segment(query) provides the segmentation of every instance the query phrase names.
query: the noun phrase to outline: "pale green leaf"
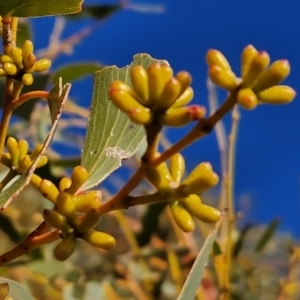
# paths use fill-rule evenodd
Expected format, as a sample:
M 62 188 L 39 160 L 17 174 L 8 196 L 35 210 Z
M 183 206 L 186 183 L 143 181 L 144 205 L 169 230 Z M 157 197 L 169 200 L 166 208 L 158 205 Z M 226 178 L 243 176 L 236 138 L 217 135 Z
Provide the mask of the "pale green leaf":
M 82 4 L 83 0 L 22 0 L 2 0 L 0 6 L 0 14 L 3 18 L 4 16 L 27 17 L 37 17 L 55 15 L 67 14 L 71 14 L 79 12 L 82 10 Z
M 120 166 L 122 159 L 128 159 L 133 155 L 145 137 L 144 127 L 131 122 L 127 115 L 114 106 L 109 99 L 108 92 L 108 87 L 113 80 L 121 80 L 130 85 L 130 71 L 133 65 L 141 65 L 147 67 L 154 62 L 166 63 L 166 61 L 159 61 L 146 54 L 140 54 L 135 56 L 132 65 L 120 69 L 115 66 L 111 67 L 106 67 L 95 73 L 93 97 L 91 109 L 91 113 L 88 125 L 86 139 L 82 155 L 82 164 L 89 172 L 89 178 L 82 188 L 84 190 L 96 185 L 105 179 L 109 174 Z
M 23 288 L 21 284 L 20 284 L 15 281 L 1 277 L 0 278 L 0 284 L 2 287 L 2 284 L 8 284 L 9 288 L 8 298 L 6 299 L 21 300 L 34 300 L 34 298 Z
M 65 82 L 71 82 L 75 80 L 77 80 L 89 75 L 93 75 L 94 72 L 103 68 L 104 67 L 100 64 L 96 62 L 81 62 L 83 63 L 78 63 L 69 65 L 65 65 L 60 68 L 54 72 L 52 80 L 54 82 L 58 81 L 59 77 L 62 77 Z
M 216 235 L 222 219 L 216 224 L 216 225 L 213 231 L 209 235 L 205 241 L 200 251 L 186 280 L 179 296 L 177 300 L 194 300 L 201 281 L 202 277 L 207 261 L 212 249 L 213 244 L 215 240 Z
M 0 193 L 0 205 L 1 209 L 5 209 L 20 193 L 30 182 L 32 176 L 40 159 L 45 153 L 53 138 L 59 120 L 61 116 L 63 107 L 67 99 L 71 86 L 70 84 L 66 84 L 64 87 L 60 87 L 56 94 L 57 98 L 54 98 L 53 93 L 51 100 L 58 104 L 56 107 L 52 108 L 52 113 L 56 111 L 56 115 L 52 115 L 52 126 L 48 134 L 41 150 L 38 156 L 27 171 L 27 172 L 23 173 L 19 178 L 6 189 Z

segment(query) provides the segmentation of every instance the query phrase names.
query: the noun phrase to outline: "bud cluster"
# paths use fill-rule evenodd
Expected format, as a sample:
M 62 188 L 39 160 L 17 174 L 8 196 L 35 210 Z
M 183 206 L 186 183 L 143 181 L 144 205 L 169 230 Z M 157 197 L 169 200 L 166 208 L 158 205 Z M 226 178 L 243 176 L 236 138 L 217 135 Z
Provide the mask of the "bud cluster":
M 14 170 L 19 174 L 21 174 L 28 170 L 32 163 L 38 156 L 42 148 L 42 144 L 38 144 L 34 149 L 31 154 L 28 154 L 28 144 L 26 140 L 21 140 L 17 141 L 14 137 L 9 137 L 6 142 L 6 147 L 8 152 L 3 153 L 1 157 L 1 163 Z M 42 156 L 37 164 L 36 168 L 42 167 L 47 163 L 48 159 L 46 155 L 42 155 Z
M 45 58 L 37 60 L 35 55 L 33 53 L 33 43 L 29 40 L 25 40 L 21 48 L 17 47 L 12 47 L 9 52 L 10 53 L 0 55 L 0 63 L 3 65 L 0 69 L 0 76 L 11 76 L 15 79 L 21 81 L 25 85 L 31 85 L 33 82 L 33 77 L 31 73 L 36 72 L 41 72 L 46 70 L 50 68 L 51 64 L 50 60 Z
M 237 90 L 237 101 L 239 105 L 246 109 L 254 109 L 259 104 L 265 103 L 268 104 L 282 104 L 291 102 L 296 97 L 296 92 L 290 87 L 286 85 L 278 85 L 290 74 L 290 65 L 288 61 L 283 59 L 275 61 L 270 66 L 270 58 L 268 53 L 264 51 L 258 52 L 252 45 L 248 45 L 243 49 L 241 57 L 241 78 L 236 77 L 227 60 L 220 51 L 213 49 L 209 50 L 206 55 L 206 60 L 208 67 L 208 74 L 213 83 L 220 87 L 229 91 Z
M 193 216 L 206 223 L 214 223 L 218 221 L 221 215 L 221 213 L 216 209 L 203 203 L 198 195 L 214 186 L 218 183 L 218 177 L 216 173 L 214 173 L 209 163 L 201 163 L 181 182 L 185 167 L 184 159 L 181 154 L 178 153 L 171 157 L 169 169 L 165 162 L 154 168 L 146 170 L 146 177 L 157 189 L 163 196 L 166 201 L 169 202 L 169 207 L 176 223 L 183 231 L 188 232 L 193 231 L 195 227 Z
M 139 124 L 148 125 L 155 122 L 162 125 L 173 126 L 182 126 L 187 124 L 194 120 L 198 120 L 204 117 L 206 111 L 203 106 L 197 105 L 185 106 L 193 99 L 194 93 L 190 85 L 192 81 L 191 75 L 185 71 L 178 72 L 173 78 L 173 69 L 167 64 L 154 63 L 146 69 L 140 65 L 134 66 L 131 70 L 131 79 L 132 87 L 119 80 L 113 81 L 109 88 L 109 94 L 112 101 L 117 107 L 127 114 L 132 121 Z
M 42 195 L 51 202 L 55 204 L 54 209 L 45 209 L 43 215 L 46 222 L 52 227 L 60 230 L 62 239 L 54 250 L 54 256 L 59 260 L 66 260 L 75 250 L 77 238 L 81 238 L 96 247 L 108 250 L 115 246 L 115 239 L 110 235 L 93 229 L 99 221 L 99 216 L 96 210 L 101 206 L 102 194 L 100 191 L 91 191 L 84 193 L 78 193 L 80 188 L 88 178 L 88 171 L 82 166 L 78 166 L 74 168 L 70 178 L 61 178 L 58 189 L 50 180 L 40 179 L 34 175 L 32 182 L 37 185 Z

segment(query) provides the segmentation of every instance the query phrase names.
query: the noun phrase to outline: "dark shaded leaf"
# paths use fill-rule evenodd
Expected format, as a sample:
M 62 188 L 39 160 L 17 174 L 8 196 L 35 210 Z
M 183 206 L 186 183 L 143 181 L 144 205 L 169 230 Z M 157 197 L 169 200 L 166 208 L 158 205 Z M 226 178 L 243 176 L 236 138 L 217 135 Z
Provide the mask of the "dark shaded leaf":
M 81 5 L 83 0 L 49 0 L 45 1 L 37 0 L 2 0 L 0 6 L 0 15 L 3 17 L 7 16 L 22 17 L 37 17 L 55 15 L 68 14 L 72 14 L 80 12 L 82 8 Z
M 79 63 L 67 65 L 63 66 L 57 70 L 53 72 L 52 82 L 57 82 L 60 76 L 63 80 L 65 82 L 72 82 L 72 81 L 80 79 L 90 75 L 93 75 L 95 71 L 102 69 L 103 67 L 102 65 L 96 62 L 81 62 L 83 63 Z
M 280 221 L 276 219 L 275 219 L 268 225 L 259 239 L 256 244 L 254 248 L 254 252 L 259 252 L 264 249 L 264 248 L 275 233 L 280 223 Z

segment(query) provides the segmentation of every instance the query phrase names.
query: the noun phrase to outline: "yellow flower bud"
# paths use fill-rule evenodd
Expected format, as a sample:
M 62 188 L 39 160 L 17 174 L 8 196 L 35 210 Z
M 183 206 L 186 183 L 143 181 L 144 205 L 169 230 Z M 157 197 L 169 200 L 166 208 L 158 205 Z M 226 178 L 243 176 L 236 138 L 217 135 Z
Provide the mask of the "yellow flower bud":
M 17 66 L 16 68 L 15 64 L 8 62 L 6 62 L 3 66 L 3 68 L 6 74 L 11 76 L 16 75 L 16 74 L 18 71 Z
M 110 90 L 126 91 L 131 93 L 132 89 L 131 87 L 124 82 L 120 80 L 115 80 L 111 82 L 109 89 Z
M 178 227 L 185 232 L 190 232 L 194 230 L 195 228 L 195 223 L 192 217 L 188 211 L 177 201 L 170 203 L 169 207 L 173 217 Z
M 173 71 L 169 65 L 162 65 L 158 63 L 154 63 L 148 67 L 147 71 L 148 77 L 149 99 L 147 106 L 151 107 L 151 106 L 156 104 L 161 95 L 166 83 L 171 79 L 173 75 Z
M 210 206 L 201 203 L 201 200 L 199 196 L 194 194 L 192 194 L 186 198 L 181 201 L 183 205 L 189 213 L 193 215 L 200 220 L 206 223 L 213 223 L 217 222 L 220 218 L 222 213 L 218 210 Z
M 73 221 L 76 216 L 76 207 L 73 198 L 73 196 L 66 192 L 59 193 L 56 200 L 57 211 L 67 218 L 67 220 L 72 221 Z
M 27 86 L 31 85 L 32 84 L 34 79 L 33 80 L 33 76 L 29 73 L 25 73 L 22 77 L 22 83 Z
M 39 189 L 41 193 L 45 198 L 49 200 L 55 204 L 57 200 L 57 198 L 59 194 L 59 192 L 55 185 L 49 180 L 43 179 L 40 184 L 39 187 Z
M 0 77 L 2 77 L 6 76 L 6 74 L 3 68 L 0 68 Z
M 99 219 L 99 215 L 96 210 L 89 210 L 85 215 L 83 219 L 77 227 L 78 231 L 80 232 L 84 232 L 95 227 L 98 223 L 100 218 Z
M 231 70 L 224 69 L 217 65 L 214 65 L 210 67 L 208 71 L 208 75 L 213 83 L 222 88 L 228 90 L 233 90 L 237 88 L 238 86 L 238 80 L 235 75 Z
M 183 157 L 180 153 L 177 153 L 173 155 L 170 160 L 170 173 L 173 179 L 177 185 L 179 184 L 181 180 L 185 170 L 185 161 Z
M 46 70 L 50 68 L 51 66 L 51 61 L 49 59 L 43 58 L 43 59 L 36 61 L 33 66 L 31 70 L 31 72 L 41 72 Z
M 11 63 L 13 63 L 14 62 L 12 58 L 10 56 L 3 54 L 1 55 L 0 56 L 0 63 L 3 65 L 8 62 Z
M 249 66 L 247 71 L 244 75 L 242 83 L 242 86 L 245 87 L 250 86 L 258 77 L 268 66 L 270 62 L 270 58 L 267 52 L 263 51 L 261 51 L 254 57 Z
M 180 95 L 191 85 L 192 81 L 192 76 L 186 71 L 181 71 L 177 73 L 175 77 L 180 83 L 181 87 L 181 90 Z
M 258 104 L 257 96 L 256 95 L 252 90 L 251 88 L 246 88 L 239 90 L 237 96 L 237 101 L 241 107 L 242 107 L 245 109 L 251 110 L 256 108 Z
M 126 91 L 112 88 L 110 86 L 109 93 L 112 101 L 118 108 L 127 113 L 135 109 L 140 109 L 142 110 L 146 108 L 136 100 L 132 95 L 130 91 Z
M 181 92 L 181 87 L 180 83 L 177 79 L 173 78 L 166 83 L 166 84 L 161 94 L 153 108 L 154 111 L 159 112 L 167 110 L 175 101 L 179 96 Z
M 38 162 L 36 166 L 36 168 L 39 168 L 47 164 L 48 160 L 48 157 L 46 155 L 42 155 Z
M 248 71 L 249 67 L 251 63 L 254 58 L 258 53 L 258 52 L 252 45 L 248 45 L 243 49 L 241 57 L 241 75 L 243 79 L 246 75 Z
M 25 40 L 22 46 L 22 53 L 23 61 L 25 61 L 28 56 L 28 55 L 33 54 L 33 43 L 29 40 Z
M 67 236 L 63 238 L 63 239 L 55 248 L 53 253 L 55 258 L 60 261 L 63 261 L 67 259 L 72 255 L 75 250 L 76 244 L 76 237 L 72 234 L 68 234 Z
M 133 88 L 136 93 L 138 97 L 138 98 L 142 104 L 146 104 L 148 102 L 149 98 L 148 76 L 147 72 L 144 67 L 140 65 L 135 65 L 131 70 L 131 80 L 133 87 Z
M 68 225 L 68 224 L 64 216 L 62 215 L 58 212 L 54 210 L 45 209 L 43 213 L 44 220 L 48 223 L 51 227 L 56 228 L 62 231 L 62 232 L 69 233 L 74 230 Z
M 72 183 L 71 179 L 67 177 L 64 177 L 60 180 L 59 185 L 59 191 L 62 192 L 69 188 L 70 187 Z
M 188 87 L 176 100 L 172 105 L 171 108 L 174 108 L 181 107 L 188 104 L 192 100 L 194 96 L 194 92 L 192 88 L 190 87 Z
M 289 75 L 290 71 L 290 65 L 288 61 L 283 59 L 282 60 L 278 60 L 273 63 L 270 67 L 263 72 L 251 86 L 254 92 L 259 92 L 279 84 L 280 83 Z
M 42 149 L 43 145 L 41 144 L 37 144 L 34 149 L 30 155 L 30 159 L 33 161 L 38 157 Z
M 128 112 L 128 115 L 132 122 L 143 125 L 147 125 L 151 123 L 153 119 L 153 116 L 149 108 L 141 107 L 142 108 L 137 108 L 133 109 Z
M 279 86 L 274 86 L 268 89 L 262 91 L 257 94 L 258 100 L 261 102 L 271 104 L 284 104 L 289 103 L 294 99 L 296 95 L 296 91 L 291 88 L 291 87 L 284 85 L 277 85 Z
M 193 105 L 189 106 L 175 108 L 171 108 L 166 111 L 163 115 L 159 116 L 158 120 L 162 125 L 178 127 L 186 125 L 193 121 L 196 121 L 203 118 L 205 115 L 206 111 L 205 107 L 198 105 Z
M 19 160 L 23 159 L 27 154 L 28 150 L 28 142 L 25 140 L 20 140 L 18 141 L 19 153 Z
M 36 56 L 33 54 L 28 54 L 25 58 L 24 56 L 24 60 L 23 62 L 25 67 L 25 71 L 28 72 L 33 72 L 33 67 L 36 62 Z
M 77 213 L 78 212 L 86 212 L 90 210 L 96 210 L 101 206 L 102 196 L 102 192 L 99 190 L 95 190 L 97 191 L 90 191 L 83 193 L 80 194 L 73 197 L 73 200 L 75 204 Z
M 81 186 L 87 181 L 89 175 L 88 172 L 85 167 L 81 166 L 76 166 L 73 170 L 71 177 L 72 184 L 71 185 L 67 190 L 66 188 L 66 192 L 73 195 L 74 194 L 78 191 Z
M 171 193 L 173 188 L 175 187 L 175 183 L 167 167 L 166 163 L 162 163 L 154 169 L 152 168 L 147 168 L 146 172 L 145 173 L 146 177 L 156 188 L 162 195 L 167 195 Z
M 31 166 L 32 162 L 29 156 L 30 155 L 26 155 L 26 156 L 19 160 L 16 170 L 19 174 L 22 174 L 23 173 Z
M 218 182 L 219 178 L 217 174 L 213 172 L 212 168 L 210 163 L 206 162 L 199 164 L 188 176 L 180 185 L 178 189 L 183 191 L 183 193 L 185 189 L 187 193 L 187 195 L 193 194 L 197 194 L 201 193 L 210 188 L 214 187 Z
M 6 142 L 6 145 L 8 150 L 10 154 L 11 160 L 11 164 L 12 166 L 16 166 L 18 164 L 20 151 L 19 152 L 19 147 L 18 143 L 16 139 L 12 137 L 9 137 Z
M 116 242 L 114 237 L 106 233 L 92 230 L 88 230 L 90 231 L 86 231 L 82 236 L 82 240 L 83 239 L 89 243 L 94 246 L 102 249 L 109 250 L 113 248 L 115 246 Z
M 217 66 L 227 71 L 231 71 L 231 69 L 230 65 L 224 55 L 219 51 L 215 49 L 211 49 L 207 51 L 206 56 L 206 62 L 209 67 L 216 66 Z
M 33 174 L 31 178 L 30 183 L 32 184 L 37 188 L 39 188 L 40 184 L 42 180 L 41 177 L 35 174 Z
M 21 48 L 16 47 L 12 47 L 10 51 L 10 55 L 13 60 L 15 65 L 21 70 L 23 69 L 23 61 L 22 52 Z

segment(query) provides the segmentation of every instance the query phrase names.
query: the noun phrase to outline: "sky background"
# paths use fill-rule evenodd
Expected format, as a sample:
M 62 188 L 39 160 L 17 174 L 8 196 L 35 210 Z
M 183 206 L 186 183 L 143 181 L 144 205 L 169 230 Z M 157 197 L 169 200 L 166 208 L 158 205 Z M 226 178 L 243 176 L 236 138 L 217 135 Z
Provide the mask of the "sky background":
M 169 61 L 175 72 L 186 70 L 192 74 L 195 93 L 194 102 L 207 106 L 207 91 L 205 82 L 207 70 L 204 58 L 207 50 L 213 48 L 220 50 L 228 59 L 234 71 L 239 75 L 240 61 L 240 53 L 247 44 L 252 44 L 259 50 L 266 50 L 270 55 L 272 61 L 282 58 L 289 59 L 293 70 L 285 83 L 300 91 L 300 2 L 296 0 L 292 1 L 264 0 L 242 0 L 238 1 L 224 0 L 197 1 L 159 0 L 150 3 L 164 6 L 165 11 L 159 14 L 138 12 L 130 9 L 121 10 L 107 19 L 95 32 L 76 47 L 73 56 L 63 56 L 57 63 L 82 59 L 97 60 L 105 64 L 122 67 L 131 63 L 134 53 L 149 53 L 152 57 Z M 300 100 L 298 96 L 292 104 L 283 106 L 260 106 L 254 111 L 241 111 L 241 119 L 238 135 L 236 165 L 235 196 L 238 206 L 244 209 L 245 218 L 249 221 L 266 223 L 277 217 L 281 220 L 281 229 L 291 231 L 300 238 L 300 140 L 299 136 L 300 122 Z M 220 171 L 220 163 L 215 134 L 213 133 L 183 153 L 188 155 L 187 166 L 189 170 L 202 161 L 210 161 L 216 171 Z M 40 46 L 46 46 L 48 39 L 46 32 L 50 30 L 53 24 L 53 18 L 33 20 L 39 29 L 35 33 L 36 40 Z M 80 99 L 83 105 L 88 106 L 91 99 L 91 88 L 83 90 L 79 84 L 72 87 L 72 95 Z M 86 21 L 71 21 L 67 26 L 63 36 L 67 36 L 84 26 Z M 113 1 L 86 0 L 86 4 L 113 3 Z M 178 139 L 178 132 L 169 130 L 170 138 L 174 141 Z M 219 101 L 224 100 L 225 92 L 219 92 Z M 229 129 L 230 116 L 224 119 Z M 138 4 L 149 4 L 149 2 L 139 0 Z M 87 84 L 91 85 L 91 79 Z

